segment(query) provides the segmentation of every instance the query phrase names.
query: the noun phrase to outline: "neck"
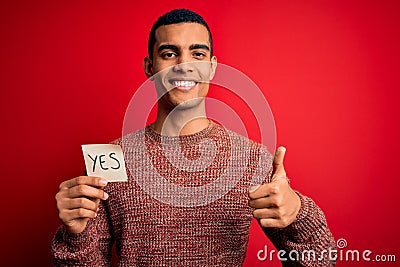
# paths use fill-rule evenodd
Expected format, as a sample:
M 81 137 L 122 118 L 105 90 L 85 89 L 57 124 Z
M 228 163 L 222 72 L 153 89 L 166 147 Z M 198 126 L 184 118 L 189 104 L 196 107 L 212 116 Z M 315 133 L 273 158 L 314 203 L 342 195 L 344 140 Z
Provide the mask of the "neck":
M 161 103 L 158 105 L 157 118 L 153 126 L 155 131 L 163 135 L 170 136 L 186 135 L 190 135 L 194 134 L 203 130 L 209 126 L 209 121 L 206 116 L 204 99 L 199 104 L 192 107 L 187 108 L 183 108 L 175 107 L 174 109 L 170 110 L 165 109 Z

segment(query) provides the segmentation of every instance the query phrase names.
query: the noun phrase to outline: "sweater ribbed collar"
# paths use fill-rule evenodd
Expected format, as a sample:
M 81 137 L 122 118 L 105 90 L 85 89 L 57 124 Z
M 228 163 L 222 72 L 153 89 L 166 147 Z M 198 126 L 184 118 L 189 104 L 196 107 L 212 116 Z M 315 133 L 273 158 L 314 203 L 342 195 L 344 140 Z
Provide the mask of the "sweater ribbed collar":
M 162 137 L 163 144 L 168 146 L 171 145 L 176 145 L 176 142 L 179 142 L 180 145 L 185 145 L 196 144 L 200 142 L 205 139 L 209 138 L 212 134 L 213 130 L 216 126 L 216 124 L 210 120 L 209 121 L 209 125 L 204 129 L 196 133 L 189 135 L 172 136 L 168 136 L 162 135 L 154 130 L 153 125 L 153 124 L 146 126 L 145 130 L 145 134 L 147 138 L 153 142 L 161 145 L 161 139 Z

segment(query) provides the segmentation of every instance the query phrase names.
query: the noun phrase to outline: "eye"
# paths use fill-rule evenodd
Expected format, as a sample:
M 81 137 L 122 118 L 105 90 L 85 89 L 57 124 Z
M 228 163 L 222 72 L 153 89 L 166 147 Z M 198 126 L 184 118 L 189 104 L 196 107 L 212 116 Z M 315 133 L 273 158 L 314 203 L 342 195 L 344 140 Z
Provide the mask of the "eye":
M 173 58 L 177 56 L 177 54 L 173 52 L 165 52 L 167 53 L 163 53 L 162 56 L 163 58 L 168 59 Z
M 194 52 L 193 55 L 195 57 L 201 59 L 207 56 L 206 55 L 206 54 L 202 52 Z

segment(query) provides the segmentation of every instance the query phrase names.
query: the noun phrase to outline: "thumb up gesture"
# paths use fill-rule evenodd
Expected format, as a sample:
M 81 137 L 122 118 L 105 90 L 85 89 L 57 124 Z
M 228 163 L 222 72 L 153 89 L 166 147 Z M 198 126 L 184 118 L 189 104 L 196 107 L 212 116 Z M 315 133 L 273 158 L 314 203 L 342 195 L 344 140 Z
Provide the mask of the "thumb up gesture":
M 284 147 L 279 147 L 276 152 L 274 157 L 272 179 L 270 183 L 254 186 L 249 188 L 249 203 L 250 207 L 255 208 L 253 215 L 259 222 L 262 227 L 267 227 L 284 228 L 291 224 L 295 219 L 300 209 L 301 203 L 299 196 L 293 190 L 290 186 L 284 167 L 283 163 L 286 150 Z

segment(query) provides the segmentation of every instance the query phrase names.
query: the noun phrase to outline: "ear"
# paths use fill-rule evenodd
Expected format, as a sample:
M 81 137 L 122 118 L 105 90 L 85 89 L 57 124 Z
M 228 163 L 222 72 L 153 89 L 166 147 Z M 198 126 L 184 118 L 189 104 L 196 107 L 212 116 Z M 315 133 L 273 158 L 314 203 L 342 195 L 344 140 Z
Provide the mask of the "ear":
M 153 75 L 153 71 L 152 67 L 153 67 L 152 63 L 152 59 L 150 59 L 147 55 L 144 59 L 143 64 L 144 71 L 147 78 L 151 79 L 151 78 Z
M 212 80 L 215 74 L 217 66 L 217 58 L 218 57 L 214 56 L 211 59 L 211 67 L 210 80 Z

